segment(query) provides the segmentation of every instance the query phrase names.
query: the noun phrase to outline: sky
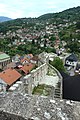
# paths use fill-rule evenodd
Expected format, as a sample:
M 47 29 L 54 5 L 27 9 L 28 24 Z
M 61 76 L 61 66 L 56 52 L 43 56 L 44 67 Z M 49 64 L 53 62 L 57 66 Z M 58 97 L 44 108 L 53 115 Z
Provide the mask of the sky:
M 53 13 L 60 12 L 69 8 L 80 6 L 80 0 L 0 0 L 0 16 L 4 16 L 15 19 L 16 18 L 32 17 L 37 17 L 44 14 L 49 13 Z

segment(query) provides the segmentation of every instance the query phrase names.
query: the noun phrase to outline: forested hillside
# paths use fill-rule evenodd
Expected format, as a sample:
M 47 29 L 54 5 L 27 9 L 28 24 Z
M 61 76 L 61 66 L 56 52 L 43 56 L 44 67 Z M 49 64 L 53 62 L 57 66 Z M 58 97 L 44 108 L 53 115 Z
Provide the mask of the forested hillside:
M 5 22 L 0 23 L 0 51 L 3 51 L 11 55 L 12 56 L 18 53 L 19 54 L 25 54 L 26 52 L 29 53 L 37 54 L 44 51 L 50 52 L 54 52 L 55 51 L 55 47 L 56 41 L 57 39 L 61 41 L 59 45 L 59 49 L 62 45 L 61 42 L 64 41 L 67 43 L 65 47 L 71 52 L 74 52 L 79 53 L 80 51 L 80 5 L 79 7 L 67 9 L 67 10 L 57 13 L 49 13 L 41 16 L 37 18 L 20 18 L 13 20 Z
M 18 29 L 24 27 L 22 28 L 27 27 L 29 27 L 33 25 L 35 25 L 36 22 L 40 22 L 45 23 L 45 21 L 49 22 L 50 23 L 54 23 L 54 22 L 58 25 L 59 24 L 63 24 L 67 22 L 73 22 L 74 21 L 79 22 L 80 20 L 80 7 L 75 7 L 77 8 L 73 7 L 75 8 L 71 8 L 61 12 L 57 13 L 51 13 L 43 15 L 37 18 L 21 18 L 5 22 L 1 23 L 0 24 L 0 32 L 4 32 L 8 30 Z
M 61 19 L 59 20 L 63 19 L 61 20 L 67 19 L 65 20 L 73 21 L 78 20 L 76 21 L 80 20 L 80 6 L 78 7 L 76 7 L 68 9 L 58 13 L 50 13 L 43 15 L 37 18 L 41 20 L 45 20 L 48 19 L 46 20 L 52 19 L 54 20 Z

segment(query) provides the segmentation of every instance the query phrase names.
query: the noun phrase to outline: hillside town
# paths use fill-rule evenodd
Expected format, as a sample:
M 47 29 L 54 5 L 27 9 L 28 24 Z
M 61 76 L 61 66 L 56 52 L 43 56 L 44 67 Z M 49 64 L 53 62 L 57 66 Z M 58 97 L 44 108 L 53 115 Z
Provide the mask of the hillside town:
M 80 31 L 78 19 L 71 17 L 72 15 L 72 11 L 70 16 L 62 18 L 61 19 L 61 14 L 64 16 L 63 12 L 61 13 L 60 13 L 54 15 L 58 17 L 51 18 L 44 20 L 48 16 L 46 15 L 42 16 L 39 18 L 25 18 L 17 19 L 6 22 L 0 23 L 0 120 L 80 120 L 80 92 L 79 94 L 80 88 Z M 73 8 L 73 10 L 76 9 L 80 9 L 78 6 L 77 8 Z M 78 14 L 76 11 L 76 15 Z M 42 19 L 43 16 L 44 19 Z

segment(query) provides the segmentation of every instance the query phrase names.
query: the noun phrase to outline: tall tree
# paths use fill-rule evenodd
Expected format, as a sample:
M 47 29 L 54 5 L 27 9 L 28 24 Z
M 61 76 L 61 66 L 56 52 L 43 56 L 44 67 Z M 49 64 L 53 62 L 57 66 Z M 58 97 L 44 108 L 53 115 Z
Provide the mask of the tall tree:
M 56 69 L 60 71 L 64 71 L 65 69 L 63 63 L 63 62 L 59 57 L 55 57 L 53 61 L 50 62 L 50 64 L 56 68 Z

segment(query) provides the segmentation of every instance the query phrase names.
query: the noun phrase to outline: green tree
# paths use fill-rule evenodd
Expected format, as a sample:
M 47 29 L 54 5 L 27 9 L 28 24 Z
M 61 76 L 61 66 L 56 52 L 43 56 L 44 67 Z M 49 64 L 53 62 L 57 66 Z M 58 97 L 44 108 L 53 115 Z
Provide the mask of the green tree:
M 76 28 L 79 29 L 80 29 L 80 22 L 77 22 L 76 24 Z
M 51 36 L 50 41 L 52 41 L 52 42 L 56 40 L 56 37 L 55 36 Z
M 56 52 L 55 48 L 46 47 L 45 50 L 47 53 L 52 53 L 50 52 L 56 53 Z
M 64 64 L 63 66 L 63 62 L 59 57 L 55 57 L 53 61 L 52 61 L 49 63 L 57 69 L 57 70 L 61 71 L 65 71 Z

